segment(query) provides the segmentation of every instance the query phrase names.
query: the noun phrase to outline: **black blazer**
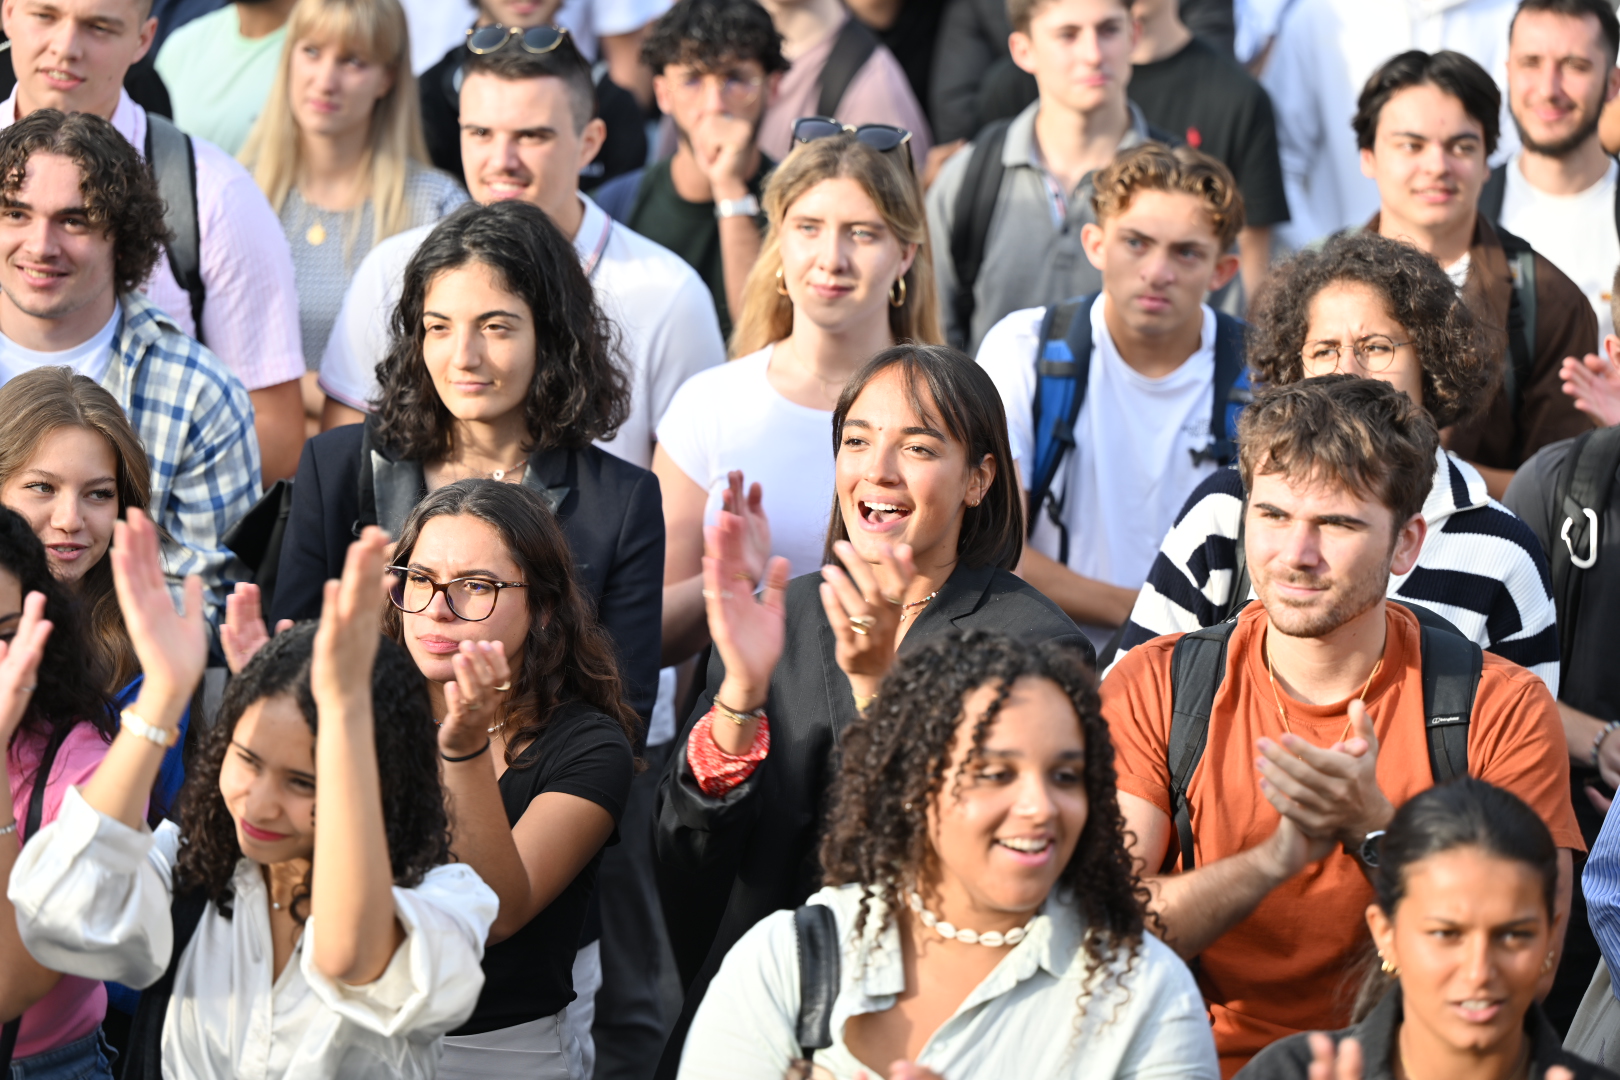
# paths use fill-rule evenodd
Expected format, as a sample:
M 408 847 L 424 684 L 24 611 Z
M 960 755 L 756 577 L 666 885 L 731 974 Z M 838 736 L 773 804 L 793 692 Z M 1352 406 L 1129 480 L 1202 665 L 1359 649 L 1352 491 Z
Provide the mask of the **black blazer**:
M 617 647 L 628 701 L 644 721 L 650 716 L 658 688 L 664 556 L 664 528 L 659 485 L 653 474 L 593 446 L 580 450 L 537 450 L 530 458 L 522 483 L 541 494 L 557 514 L 572 551 L 581 587 L 596 603 L 599 620 Z M 413 507 L 427 494 L 421 462 L 397 460 L 377 446 L 362 455 L 366 424 L 337 427 L 306 442 L 295 482 L 270 619 L 319 617 L 324 581 L 340 576 L 348 548 L 364 524 L 376 523 L 396 537 Z
M 841 734 L 857 717 L 851 686 L 835 659 L 836 640 L 819 597 L 820 573 L 795 578 L 788 587 L 784 650 L 773 674 L 766 706 L 771 735 L 771 752 L 747 780 L 719 798 L 702 794 L 688 765 L 686 743 L 693 725 L 705 714 L 726 673 L 717 651 L 710 654 L 706 687 L 676 744 L 658 793 L 655 823 L 659 884 L 669 936 L 688 995 L 659 1069 L 659 1077 L 673 1077 L 687 1026 L 723 956 L 749 928 L 772 911 L 799 906 L 820 885 L 819 834 Z M 902 656 L 939 634 L 970 629 L 998 631 L 1033 641 L 1059 640 L 1095 658 L 1089 641 L 1058 606 L 1019 577 L 995 567 L 958 567 L 899 645 Z

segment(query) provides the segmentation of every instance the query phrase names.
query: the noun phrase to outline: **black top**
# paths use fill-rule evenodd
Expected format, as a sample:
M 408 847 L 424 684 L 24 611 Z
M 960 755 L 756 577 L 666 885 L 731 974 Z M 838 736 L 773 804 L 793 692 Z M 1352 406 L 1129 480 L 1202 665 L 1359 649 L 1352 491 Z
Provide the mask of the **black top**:
M 1127 95 L 1140 107 L 1149 124 L 1222 161 L 1231 170 L 1243 197 L 1246 224 L 1260 228 L 1289 221 L 1272 103 L 1266 91 L 1234 58 L 1197 36 L 1183 48 L 1165 59 L 1133 67 Z
M 1347 1037 L 1355 1037 L 1362 1047 L 1364 1066 L 1363 1080 L 1394 1080 L 1393 1060 L 1396 1038 L 1402 1018 L 1401 989 L 1394 986 L 1360 1024 L 1328 1033 L 1336 1045 Z M 1564 1051 L 1561 1038 L 1537 1004 L 1532 1004 L 1523 1021 L 1530 1044 L 1529 1080 L 1541 1080 L 1551 1066 L 1563 1066 L 1573 1073 L 1575 1080 L 1620 1080 L 1620 1075 Z M 1312 1057 L 1307 1032 L 1280 1039 L 1264 1049 L 1236 1074 L 1235 1080 L 1306 1080 Z
M 686 742 L 693 725 L 706 713 L 726 673 L 718 652 L 711 653 L 705 689 L 676 744 L 657 796 L 655 832 L 659 885 L 669 936 L 687 992 L 682 1015 L 666 1048 L 658 1076 L 673 1076 L 688 1025 L 722 957 L 750 927 L 774 910 L 798 907 L 819 885 L 818 841 L 841 733 L 857 719 L 850 683 L 835 661 L 836 641 L 819 597 L 820 573 L 796 577 L 789 585 L 783 654 L 773 673 L 765 707 L 771 734 L 771 752 L 746 781 L 717 799 L 701 793 L 688 765 Z M 958 567 L 899 645 L 901 656 L 920 647 L 935 635 L 971 629 L 997 631 L 1032 641 L 1059 640 L 1094 658 L 1091 644 L 1058 606 L 1023 580 L 997 567 Z
M 594 447 L 535 451 L 521 481 L 553 504 L 573 554 L 579 585 L 596 602 L 598 618 L 617 648 L 627 701 L 644 720 L 649 717 L 657 693 L 664 552 L 664 531 L 660 490 L 653 474 Z M 396 459 L 384 449 L 375 449 L 366 465 L 366 500 L 362 500 L 362 443 L 365 424 L 337 427 L 308 440 L 303 450 L 293 494 L 269 620 L 318 618 L 325 580 L 340 577 L 347 550 L 365 523 L 377 523 L 396 537 L 411 509 L 427 494 L 421 463 Z
M 470 54 L 464 43 L 453 48 L 418 78 L 424 136 L 432 164 L 465 184 L 460 144 L 459 109 L 460 69 Z M 596 158 L 580 172 L 580 188 L 588 191 L 605 180 L 644 165 L 648 155 L 646 132 L 639 104 L 630 92 L 616 85 L 604 74 L 597 82 L 597 112 L 607 128 L 606 139 Z
M 550 904 L 511 937 L 486 949 L 482 966 L 486 980 L 470 1021 L 452 1034 L 462 1035 L 500 1029 L 553 1015 L 573 1001 L 572 968 L 602 855 L 599 850 L 566 888 Z M 618 722 L 583 703 L 571 702 L 558 707 L 535 740 L 500 777 L 499 786 L 509 823 L 515 826 L 534 799 L 545 792 L 560 792 L 588 800 L 608 810 L 617 826 L 628 796 L 633 772 L 631 749 Z M 608 843 L 617 843 L 617 831 Z

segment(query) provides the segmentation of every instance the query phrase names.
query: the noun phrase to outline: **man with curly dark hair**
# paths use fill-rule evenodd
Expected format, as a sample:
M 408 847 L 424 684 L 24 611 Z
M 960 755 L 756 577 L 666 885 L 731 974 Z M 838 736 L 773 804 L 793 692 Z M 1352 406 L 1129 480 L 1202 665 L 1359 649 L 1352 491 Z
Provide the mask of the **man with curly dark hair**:
M 1440 439 L 1434 419 L 1392 380 L 1334 374 L 1264 390 L 1240 419 L 1240 474 L 1247 493 L 1244 548 L 1258 599 L 1220 629 L 1199 636 L 1167 635 L 1130 652 L 1103 682 L 1102 707 L 1114 742 L 1121 814 L 1163 938 L 1185 958 L 1196 958 L 1226 1076 L 1275 1039 L 1306 1030 L 1342 1028 L 1349 1018 L 1342 977 L 1365 947 L 1364 913 L 1373 896 L 1364 869 L 1377 864 L 1376 841 L 1402 802 L 1437 782 L 1429 727 L 1459 722 L 1431 709 L 1429 685 L 1445 672 L 1433 658 L 1453 654 L 1470 665 L 1457 680 L 1471 690 L 1464 733 L 1466 773 L 1508 789 L 1535 808 L 1560 846 L 1556 936 L 1542 986 L 1551 985 L 1572 893 L 1572 854 L 1586 849 L 1570 803 L 1568 749 L 1554 699 L 1538 676 L 1385 599 L 1391 579 L 1411 575 L 1430 528 L 1425 511 Z M 1409 346 L 1368 318 L 1361 333 L 1310 341 L 1305 354 L 1379 365 Z M 1200 742 L 1175 749 L 1198 702 L 1207 700 Z
M 653 25 L 642 47 L 643 60 L 654 73 L 653 85 L 659 106 L 675 127 L 677 146 L 674 156 L 605 183 L 595 195 L 609 215 L 682 256 L 698 271 L 712 292 L 723 335 L 731 335 L 731 309 L 741 308 L 743 284 L 758 255 L 766 222 L 759 205 L 765 178 L 774 164 L 757 146 L 760 123 L 789 64 L 780 51 L 782 39 L 767 12 L 753 0 L 681 0 Z
M 1365 232 L 1344 235 L 1277 268 L 1273 285 L 1252 311 L 1247 357 L 1257 383 L 1281 386 L 1337 369 L 1392 383 L 1422 405 L 1439 428 L 1470 421 L 1483 409 L 1493 386 L 1486 332 L 1437 262 L 1413 246 Z M 1452 452 L 1439 450 L 1424 513 L 1429 533 L 1411 573 L 1388 579 L 1389 597 L 1437 611 L 1483 648 L 1529 668 L 1557 692 L 1559 650 L 1545 557 L 1531 530 L 1490 497 L 1478 470 Z M 1245 491 L 1235 469 L 1219 469 L 1194 489 L 1161 546 L 1120 641 L 1126 651 L 1159 635 L 1194 630 L 1220 622 L 1251 594 L 1241 558 Z
M 113 125 L 95 114 L 39 109 L 0 132 L 0 381 L 40 366 L 66 366 L 97 381 L 116 397 L 144 442 L 152 467 L 151 511 L 169 538 L 166 569 L 176 584 L 189 573 L 203 576 L 211 615 L 217 618 L 234 580 L 246 571 L 222 542 L 222 534 L 252 506 L 260 491 L 260 457 L 250 396 L 238 378 L 137 289 L 149 276 L 166 240 L 161 197 L 148 167 Z

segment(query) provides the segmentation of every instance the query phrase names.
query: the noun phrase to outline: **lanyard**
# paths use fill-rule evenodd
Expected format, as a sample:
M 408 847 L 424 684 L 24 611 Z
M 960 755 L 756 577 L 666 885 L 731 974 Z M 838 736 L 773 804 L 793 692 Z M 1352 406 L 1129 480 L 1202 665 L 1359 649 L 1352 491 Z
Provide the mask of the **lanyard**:
M 604 213 L 603 228 L 593 250 L 583 261 L 583 270 L 588 279 L 592 277 L 610 239 L 613 226 L 613 219 Z

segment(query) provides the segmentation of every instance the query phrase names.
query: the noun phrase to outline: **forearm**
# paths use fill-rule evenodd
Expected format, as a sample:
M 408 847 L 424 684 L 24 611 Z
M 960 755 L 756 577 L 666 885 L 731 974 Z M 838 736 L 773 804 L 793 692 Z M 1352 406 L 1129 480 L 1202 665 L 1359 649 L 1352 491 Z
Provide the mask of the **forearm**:
M 527 922 L 527 918 L 517 919 L 529 909 L 530 883 L 515 842 L 496 780 L 493 755 L 497 750 L 492 749 L 467 762 L 445 762 L 442 774 L 450 816 L 453 855 L 476 872 L 499 898 L 499 912 L 490 932 L 490 944 L 506 938 Z
M 250 392 L 254 410 L 254 425 L 260 448 L 262 482 L 266 488 L 277 480 L 293 478 L 297 470 L 305 433 L 304 418 L 305 412 L 300 380 L 293 380 Z
M 1097 626 L 1119 626 L 1128 620 L 1140 590 L 1126 589 L 1080 575 L 1042 553 L 1026 546 L 1018 571 L 1023 578 L 1056 603 L 1076 622 Z
M 1606 727 L 1605 722 L 1559 700 L 1557 705 L 1564 730 L 1570 759 L 1573 764 L 1588 767 L 1593 766 L 1593 750 L 1594 742 Z
M 760 254 L 762 239 L 753 216 L 734 216 L 720 219 L 718 223 L 726 300 L 729 311 L 735 316 L 743 310 L 743 291 L 749 272 Z
M 132 829 L 143 828 L 149 793 L 161 767 L 167 748 L 137 734 L 125 726 L 117 735 L 82 795 L 90 807 Z M 191 687 L 181 690 L 162 686 L 149 676 L 144 682 L 135 704 L 128 710 L 146 723 L 167 731 L 178 731 L 179 720 L 189 702 Z
M 404 935 L 397 918 L 379 916 L 393 912 L 392 880 L 375 753 L 372 708 L 368 680 L 364 690 L 339 703 L 318 702 L 319 722 L 316 750 L 316 774 L 321 778 L 319 826 L 315 835 L 311 916 L 314 923 L 313 963 L 325 976 L 353 985 L 367 984 L 380 976 Z
M 702 577 L 697 576 L 672 584 L 665 585 L 663 590 L 661 662 L 663 666 L 675 666 L 696 655 L 710 642 L 705 606 L 702 594 Z
M 1267 280 L 1271 263 L 1272 231 L 1270 227 L 1251 226 L 1241 229 L 1238 240 L 1241 270 L 1245 292 L 1251 303 Z
M 1192 959 L 1251 913 L 1270 892 L 1287 879 L 1278 870 L 1266 844 L 1182 874 L 1142 878 L 1150 894 L 1149 910 L 1162 929 L 1161 937 L 1184 959 Z

